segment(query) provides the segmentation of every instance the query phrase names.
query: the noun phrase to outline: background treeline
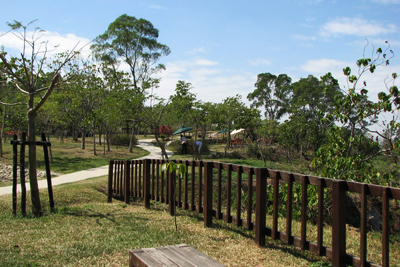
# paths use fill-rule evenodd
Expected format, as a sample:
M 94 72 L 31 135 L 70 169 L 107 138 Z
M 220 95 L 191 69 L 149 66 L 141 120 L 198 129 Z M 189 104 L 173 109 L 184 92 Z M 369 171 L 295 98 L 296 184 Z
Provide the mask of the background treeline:
M 2 51 L 0 66 L 0 95 L 1 135 L 4 142 L 6 134 L 25 132 L 34 129 L 34 135 L 42 132 L 62 138 L 69 136 L 80 142 L 85 150 L 85 137 L 90 136 L 107 144 L 107 151 L 111 150 L 111 145 L 127 145 L 131 152 L 137 134 L 154 134 L 161 149 L 165 149 L 167 134 L 159 129 L 167 127 L 174 130 L 182 126 L 194 127 L 194 138 L 202 141 L 204 145 L 208 145 L 209 134 L 214 131 L 226 130 L 225 157 L 233 148 L 230 132 L 236 129 L 246 129 L 240 135 L 246 144 L 234 153 L 237 157 L 262 159 L 265 165 L 269 161 L 301 162 L 309 171 L 322 176 L 395 186 L 399 180 L 398 166 L 399 148 L 397 109 L 400 103 L 396 82 L 397 74 L 390 74 L 390 78 L 382 82 L 382 91 L 375 102 L 368 98 L 367 81 L 362 80 L 366 72 L 374 72 L 377 67 L 385 67 L 393 55 L 389 45 L 384 49 L 366 46 L 363 58 L 357 61 L 358 69 L 354 75 L 349 67 L 343 68 L 349 84 L 347 88 L 340 88 L 337 80 L 329 73 L 321 77 L 309 76 L 294 82 L 287 74 L 260 73 L 257 78 L 254 91 L 246 96 L 251 105 L 247 106 L 240 95 L 230 96 L 218 103 L 202 102 L 193 92 L 191 82 L 177 81 L 175 93 L 165 100 L 156 96 L 160 81 L 155 75 L 166 67 L 156 61 L 170 53 L 169 47 L 158 42 L 158 30 L 148 21 L 123 14 L 113 22 L 104 33 L 98 36 L 91 45 L 92 56 L 84 59 L 76 51 L 58 54 L 52 58 L 43 56 L 43 51 L 34 50 L 26 35 L 21 40 L 32 47 L 32 51 L 16 58 Z M 13 30 L 23 29 L 25 34 L 28 26 L 16 23 L 10 25 Z M 382 122 L 380 115 L 384 113 L 391 113 L 391 119 Z M 28 117 L 35 105 L 39 105 L 33 117 Z M 36 128 L 29 127 L 34 119 Z M 97 142 L 93 142 L 95 155 Z

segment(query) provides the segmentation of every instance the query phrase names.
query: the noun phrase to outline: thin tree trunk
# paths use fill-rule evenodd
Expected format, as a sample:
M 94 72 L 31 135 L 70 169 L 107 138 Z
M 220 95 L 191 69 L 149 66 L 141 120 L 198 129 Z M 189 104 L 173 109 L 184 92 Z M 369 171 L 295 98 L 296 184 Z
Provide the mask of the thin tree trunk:
M 82 136 L 81 149 L 85 149 L 86 137 L 86 127 L 84 127 L 81 132 Z
M 3 157 L 3 140 L 5 124 L 6 114 L 6 105 L 4 105 L 3 116 L 2 127 L 0 135 L 0 157 Z
M 94 155 L 97 155 L 96 148 L 96 136 L 95 138 L 96 135 L 94 129 L 93 132 L 93 143 Z
M 133 149 L 135 137 L 135 133 L 134 129 L 135 130 L 134 126 L 132 126 L 132 131 L 129 147 L 129 152 L 132 153 L 133 153 Z
M 41 216 L 42 214 L 41 204 L 38 185 L 36 169 L 36 145 L 35 143 L 36 139 L 35 135 L 36 131 L 35 118 L 36 120 L 36 113 L 28 109 L 28 127 L 29 135 L 28 133 L 29 151 L 29 177 L 30 187 L 32 206 L 32 211 L 35 216 Z M 33 105 L 33 99 L 32 102 Z

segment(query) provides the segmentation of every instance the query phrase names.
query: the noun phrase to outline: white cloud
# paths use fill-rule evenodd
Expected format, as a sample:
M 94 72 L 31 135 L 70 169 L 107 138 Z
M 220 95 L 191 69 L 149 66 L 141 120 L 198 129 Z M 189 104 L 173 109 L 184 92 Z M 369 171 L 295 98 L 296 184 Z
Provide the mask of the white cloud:
M 328 72 L 332 71 L 332 69 L 336 69 L 340 68 L 343 69 L 343 68 L 352 64 L 352 62 L 340 61 L 340 60 L 321 58 L 323 59 L 320 59 L 310 60 L 301 66 L 301 69 L 311 74 L 315 74 L 322 75 Z
M 90 53 L 90 40 L 86 38 L 79 37 L 74 34 L 61 35 L 55 32 L 27 32 L 27 40 L 35 40 L 36 44 L 36 51 L 44 51 L 47 49 L 48 53 L 48 57 L 62 52 L 70 51 L 75 48 L 75 50 L 80 50 L 82 55 L 86 58 Z M 18 33 L 16 35 L 12 33 L 8 33 L 2 36 L 3 32 L 0 32 L 0 45 L 4 46 L 6 51 L 12 56 L 18 56 L 23 50 L 24 42 L 20 39 L 21 37 Z M 26 53 L 31 55 L 32 51 L 31 50 L 27 50 Z
M 156 4 L 152 5 L 151 4 L 150 8 L 155 9 L 165 9 L 165 7 L 161 5 L 154 5 Z
M 372 0 L 372 2 L 382 4 L 400 4 L 400 0 Z
M 359 18 L 353 18 L 341 17 L 343 18 L 338 18 L 323 25 L 322 30 L 320 33 L 322 37 L 323 36 L 351 35 L 362 36 L 375 36 L 380 34 L 391 33 L 397 32 L 397 26 L 393 24 L 382 25 L 377 23 L 373 21 L 369 21 Z
M 193 64 L 199 66 L 214 66 L 219 64 L 218 62 L 204 59 L 200 58 L 199 58 L 195 60 L 194 60 Z
M 194 60 L 171 62 L 166 63 L 166 71 L 165 71 L 159 75 L 161 79 L 160 88 L 156 93 L 159 96 L 166 99 L 173 94 L 178 80 L 182 80 L 191 83 L 193 87 L 192 93 L 196 94 L 198 100 L 206 102 L 220 103 L 225 98 L 239 94 L 243 96 L 243 101 L 247 104 L 246 95 L 254 90 L 254 84 L 256 80 L 256 75 L 249 73 L 244 73 L 240 71 L 217 68 L 218 62 L 198 58 Z
M 189 55 L 193 55 L 201 53 L 206 53 L 206 49 L 202 47 L 198 47 L 186 52 L 185 53 Z
M 348 83 L 346 77 L 343 73 L 343 68 L 348 66 L 352 69 L 352 74 L 358 76 L 358 72 L 359 68 L 356 66 L 355 62 L 350 62 L 324 58 L 324 59 L 309 60 L 305 64 L 301 66 L 301 69 L 305 71 L 314 76 L 318 77 L 327 73 L 327 72 L 331 72 L 334 78 L 336 78 L 339 82 L 340 87 L 345 90 L 354 85 Z M 371 73 L 368 71 L 363 74 L 358 84 L 357 88 L 363 87 L 363 82 L 365 81 L 367 85 L 366 89 L 369 91 L 369 96 L 371 100 L 376 101 L 377 99 L 377 95 L 379 92 L 387 90 L 385 83 L 391 80 L 391 74 L 398 71 L 400 67 L 399 65 L 390 65 L 388 66 L 378 66 L 375 72 Z
M 297 34 L 298 35 L 294 35 L 293 38 L 297 40 L 304 41 L 315 41 L 317 38 L 314 36 L 308 36 Z
M 252 60 L 248 60 L 249 65 L 254 66 L 260 66 L 260 65 L 262 66 L 271 65 L 271 62 L 269 60 L 260 58 L 259 58 Z

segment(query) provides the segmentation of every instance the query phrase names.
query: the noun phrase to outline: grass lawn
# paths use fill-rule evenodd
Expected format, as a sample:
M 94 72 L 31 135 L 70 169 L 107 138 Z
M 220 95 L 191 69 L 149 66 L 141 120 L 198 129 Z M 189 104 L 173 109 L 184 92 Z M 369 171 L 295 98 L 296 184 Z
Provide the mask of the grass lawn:
M 203 215 L 178 209 L 177 213 L 178 231 L 175 230 L 174 218 L 170 216 L 166 205 L 153 202 L 150 209 L 144 209 L 142 201 L 138 200 L 129 205 L 117 200 L 107 204 L 107 198 L 104 192 L 107 185 L 107 177 L 100 177 L 75 183 L 60 185 L 53 188 L 56 208 L 56 212 L 50 214 L 48 201 L 47 190 L 41 190 L 42 205 L 45 209 L 44 216 L 34 219 L 30 214 L 26 217 L 12 215 L 11 195 L 0 196 L 0 266 L 128 266 L 128 250 L 142 248 L 181 244 L 185 243 L 208 255 L 226 266 L 252 266 L 256 267 L 279 266 L 311 266 L 315 267 L 330 266 L 329 261 L 314 254 L 267 238 L 265 248 L 255 245 L 253 232 L 221 221 L 213 220 L 213 228 L 204 228 Z M 110 159 L 132 159 L 147 155 L 146 151 L 137 148 L 130 154 L 127 147 L 112 148 L 107 154 L 98 145 L 98 155 L 93 155 L 92 145 L 89 141 L 85 150 L 80 149 L 80 144 L 68 140 L 63 143 L 53 138 L 52 145 L 54 162 L 51 167 L 53 172 L 67 173 L 107 165 Z M 380 259 L 380 233 L 370 233 L 368 239 L 368 259 L 377 263 Z M 358 255 L 359 235 L 356 229 L 348 229 L 348 252 Z M 400 249 L 397 241 L 391 243 L 391 264 L 400 264 Z M 225 159 L 224 162 L 262 167 L 262 161 Z M 12 159 L 11 146 L 4 144 L 5 153 L 0 163 L 10 164 Z M 173 159 L 191 159 L 192 155 L 174 155 Z M 299 237 L 299 223 L 293 222 L 293 232 Z M 317 232 L 310 224 L 307 235 L 312 237 Z M 278 229 L 284 229 L 284 219 L 280 220 Z M 273 163 L 268 168 L 285 169 Z M 28 214 L 30 211 L 30 196 L 28 191 Z M 42 155 L 41 149 L 38 149 L 38 160 Z M 140 139 L 150 139 L 149 135 Z M 325 245 L 330 246 L 328 238 Z M 329 228 L 325 235 L 329 236 Z
M 152 203 L 151 209 L 144 209 L 142 202 L 137 201 L 129 205 L 117 200 L 112 203 L 106 203 L 106 195 L 102 192 L 106 186 L 107 177 L 102 177 L 54 187 L 54 194 L 57 211 L 53 213 L 45 212 L 44 216 L 39 218 L 12 216 L 11 199 L 9 195 L 0 197 L 0 266 L 128 266 L 128 250 L 140 248 L 180 244 L 185 243 L 199 250 L 227 266 L 309 266 L 314 263 L 322 264 L 321 259 L 310 252 L 303 252 L 298 249 L 267 239 L 266 247 L 258 247 L 253 240 L 253 232 L 219 221 L 214 220 L 213 228 L 205 228 L 202 215 L 186 211 L 178 210 L 177 214 L 178 231 L 175 230 L 174 218 L 169 215 L 167 206 L 163 204 Z M 43 207 L 48 208 L 46 190 L 42 190 L 41 196 Z
M 96 145 L 96 155 L 94 155 L 93 142 L 93 138 L 87 138 L 86 146 L 85 150 L 81 148 L 81 143 L 74 142 L 71 138 L 65 139 L 63 143 L 59 140 L 54 138 L 51 141 L 51 147 L 53 162 L 51 162 L 51 173 L 64 174 L 108 165 L 110 160 L 118 159 L 119 160 L 125 160 L 138 158 L 149 154 L 149 152 L 135 146 L 132 154 L 129 152 L 127 147 L 118 146 L 120 147 L 112 146 L 109 152 L 104 150 L 104 146 Z M 12 165 L 13 156 L 12 151 L 12 145 L 8 142 L 3 145 L 3 156 L 0 160 L 0 164 L 7 164 Z M 42 147 L 37 147 L 37 166 L 38 170 L 45 170 L 45 165 Z M 12 182 L 2 182 L 0 186 L 7 186 L 12 185 Z M 28 148 L 26 148 L 26 169 L 28 166 Z M 18 148 L 18 162 L 19 160 L 19 146 Z

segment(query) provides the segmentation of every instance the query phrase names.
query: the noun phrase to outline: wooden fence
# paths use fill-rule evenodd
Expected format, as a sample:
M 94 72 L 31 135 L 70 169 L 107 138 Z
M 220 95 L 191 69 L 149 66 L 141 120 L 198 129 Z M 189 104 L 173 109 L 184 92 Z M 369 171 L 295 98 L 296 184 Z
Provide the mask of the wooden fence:
M 135 198 L 143 198 L 145 207 L 149 209 L 151 200 L 169 204 L 170 213 L 174 214 L 175 206 L 203 214 L 205 227 L 211 227 L 213 217 L 254 231 L 256 244 L 264 246 L 267 236 L 315 253 L 321 256 L 327 256 L 332 260 L 333 266 L 394 266 L 389 257 L 390 237 L 389 226 L 391 204 L 400 199 L 400 189 L 375 185 L 310 176 L 273 170 L 207 161 L 175 161 L 187 165 L 188 169 L 186 175 L 177 179 L 174 174 L 169 174 L 161 171 L 161 165 L 166 161 L 152 159 L 126 161 L 109 161 L 108 201 L 111 202 L 113 197 L 122 198 L 128 203 Z M 373 263 L 367 259 L 368 203 L 370 197 L 381 204 L 382 221 L 381 236 L 382 255 L 381 262 Z M 346 201 L 348 192 L 358 195 L 360 208 L 359 223 L 359 246 L 356 257 L 346 251 Z M 310 211 L 314 212 L 313 220 L 317 232 L 310 235 Z M 292 229 L 295 222 L 300 224 L 299 230 Z M 326 229 L 331 229 L 328 235 Z M 327 221 L 330 226 L 325 226 Z

